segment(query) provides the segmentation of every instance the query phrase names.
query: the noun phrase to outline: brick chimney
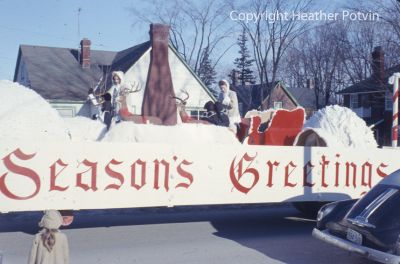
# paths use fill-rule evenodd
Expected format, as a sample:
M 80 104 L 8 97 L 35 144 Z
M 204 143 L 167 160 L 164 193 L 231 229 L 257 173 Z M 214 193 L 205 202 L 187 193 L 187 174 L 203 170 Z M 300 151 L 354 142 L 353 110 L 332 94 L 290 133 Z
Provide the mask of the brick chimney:
M 150 37 L 152 49 L 149 69 L 142 107 L 142 113 L 146 116 L 154 116 L 160 118 L 164 125 L 175 125 L 177 122 L 177 108 L 175 99 L 170 96 L 175 96 L 173 86 L 168 57 L 169 41 L 169 26 L 161 24 L 150 24 Z
M 384 52 L 381 46 L 376 46 L 378 47 L 375 47 L 373 52 L 372 53 L 372 78 L 378 81 L 379 81 L 383 82 L 385 73 L 384 62 Z
M 80 63 L 83 69 L 88 68 L 90 68 L 90 48 L 91 42 L 89 39 L 85 38 L 83 39 L 82 39 L 80 43 L 81 47 L 80 54 Z

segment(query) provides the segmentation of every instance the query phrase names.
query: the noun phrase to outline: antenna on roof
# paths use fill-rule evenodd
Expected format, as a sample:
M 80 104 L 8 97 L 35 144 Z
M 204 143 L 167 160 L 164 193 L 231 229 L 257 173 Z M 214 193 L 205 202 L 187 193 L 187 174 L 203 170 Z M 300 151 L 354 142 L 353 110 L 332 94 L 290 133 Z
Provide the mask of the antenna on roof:
M 77 16 L 78 22 L 77 26 L 78 32 L 78 39 L 79 41 L 81 37 L 80 36 L 80 14 L 82 10 L 82 9 L 80 6 L 77 11 L 78 12 Z
M 82 10 L 82 9 L 80 6 L 77 11 L 77 32 L 78 38 L 78 42 L 79 44 L 81 40 L 80 35 L 80 14 Z M 79 46 L 78 45 L 77 53 L 77 57 L 78 63 L 81 63 L 80 53 L 81 51 Z

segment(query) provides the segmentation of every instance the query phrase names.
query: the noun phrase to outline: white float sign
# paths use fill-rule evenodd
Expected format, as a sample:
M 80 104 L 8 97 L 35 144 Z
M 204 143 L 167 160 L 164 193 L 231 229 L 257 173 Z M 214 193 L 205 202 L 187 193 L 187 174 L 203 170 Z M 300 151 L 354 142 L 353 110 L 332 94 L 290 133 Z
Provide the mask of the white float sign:
M 360 197 L 385 176 L 400 168 L 399 151 L 395 149 L 372 149 L 368 150 L 323 148 L 258 146 L 202 145 L 191 144 L 177 145 L 138 143 L 100 143 L 96 142 L 78 143 L 42 142 L 10 142 L 0 141 L 0 212 L 54 209 L 88 209 L 196 205 L 257 203 L 265 203 L 291 201 L 329 201 Z

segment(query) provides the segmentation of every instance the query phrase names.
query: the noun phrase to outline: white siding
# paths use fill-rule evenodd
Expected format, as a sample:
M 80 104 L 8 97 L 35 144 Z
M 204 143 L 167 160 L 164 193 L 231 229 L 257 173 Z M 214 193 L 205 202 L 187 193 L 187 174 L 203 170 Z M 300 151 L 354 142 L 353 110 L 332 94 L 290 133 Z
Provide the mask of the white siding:
M 199 82 L 186 67 L 177 56 L 171 48 L 169 50 L 169 61 L 174 91 L 177 96 L 184 97 L 182 90 L 186 89 L 189 93 L 190 97 L 187 103 L 187 109 L 195 109 L 202 108 L 206 102 L 212 99 Z M 128 107 L 131 113 L 141 114 L 142 103 L 143 101 L 144 91 L 146 84 L 150 62 L 150 48 L 125 74 L 125 81 L 128 86 L 134 83 L 138 83 L 142 87 L 142 91 L 129 95 L 127 101 Z
M 131 85 L 135 83 L 139 84 L 141 88 L 142 88 L 140 92 L 135 93 L 131 94 L 127 97 L 127 102 L 129 111 L 134 114 L 141 114 L 143 98 L 144 96 L 144 91 L 146 86 L 147 78 L 150 62 L 150 49 L 132 66 L 131 66 L 125 74 L 125 82 L 127 85 Z
M 177 56 L 171 48 L 169 50 L 169 60 L 174 89 L 175 94 L 179 97 L 184 97 L 184 94 L 182 94 L 182 90 L 187 90 L 190 96 L 186 106 L 188 108 L 203 108 L 204 104 L 212 99 L 208 93 L 204 89 L 200 83 L 186 67 Z

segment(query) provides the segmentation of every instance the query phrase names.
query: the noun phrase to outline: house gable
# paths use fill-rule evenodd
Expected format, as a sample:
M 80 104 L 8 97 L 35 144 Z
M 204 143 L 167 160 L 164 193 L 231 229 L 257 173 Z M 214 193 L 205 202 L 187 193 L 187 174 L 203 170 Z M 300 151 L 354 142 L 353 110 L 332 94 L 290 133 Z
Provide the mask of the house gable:
M 190 96 L 187 102 L 186 107 L 187 110 L 198 110 L 202 109 L 205 103 L 209 101 L 215 101 L 215 99 L 198 77 L 170 45 L 169 48 L 169 54 L 168 58 L 169 62 L 175 96 L 183 98 L 186 97 L 184 91 L 188 92 Z M 142 89 L 138 92 L 128 95 L 127 100 L 128 109 L 131 113 L 138 114 L 142 114 L 142 104 L 147 81 L 148 75 L 148 71 L 150 64 L 151 46 L 143 53 L 142 53 L 125 72 L 125 84 L 129 86 L 132 85 L 138 85 Z
M 77 104 L 81 106 L 86 102 L 88 88 L 98 87 L 97 92 L 103 93 L 112 86 L 111 79 L 111 71 L 120 70 L 125 73 L 125 81 L 129 86 L 135 84 L 141 87 L 140 91 L 127 97 L 128 109 L 135 114 L 141 114 L 143 98 L 147 80 L 150 61 L 151 43 L 148 41 L 119 52 L 99 51 L 91 50 L 90 56 L 91 68 L 83 69 L 78 61 L 79 55 L 76 49 L 20 45 L 14 77 L 14 81 L 18 81 L 34 90 L 44 98 L 54 105 L 61 108 L 68 104 Z M 169 44 L 169 60 L 175 96 L 184 97 L 183 93 L 185 89 L 190 96 L 185 107 L 189 110 L 201 110 L 207 101 L 217 101 L 213 95 L 199 78 L 179 55 L 173 47 Z M 83 113 L 79 108 L 74 106 L 74 113 Z
M 279 107 L 278 105 L 279 103 L 281 108 L 282 108 L 290 110 L 295 109 L 299 104 L 295 98 L 293 96 L 286 88 L 283 84 L 282 82 L 277 82 L 276 84 L 269 95 L 264 99 L 263 103 L 264 109 L 272 108 L 276 108 Z

